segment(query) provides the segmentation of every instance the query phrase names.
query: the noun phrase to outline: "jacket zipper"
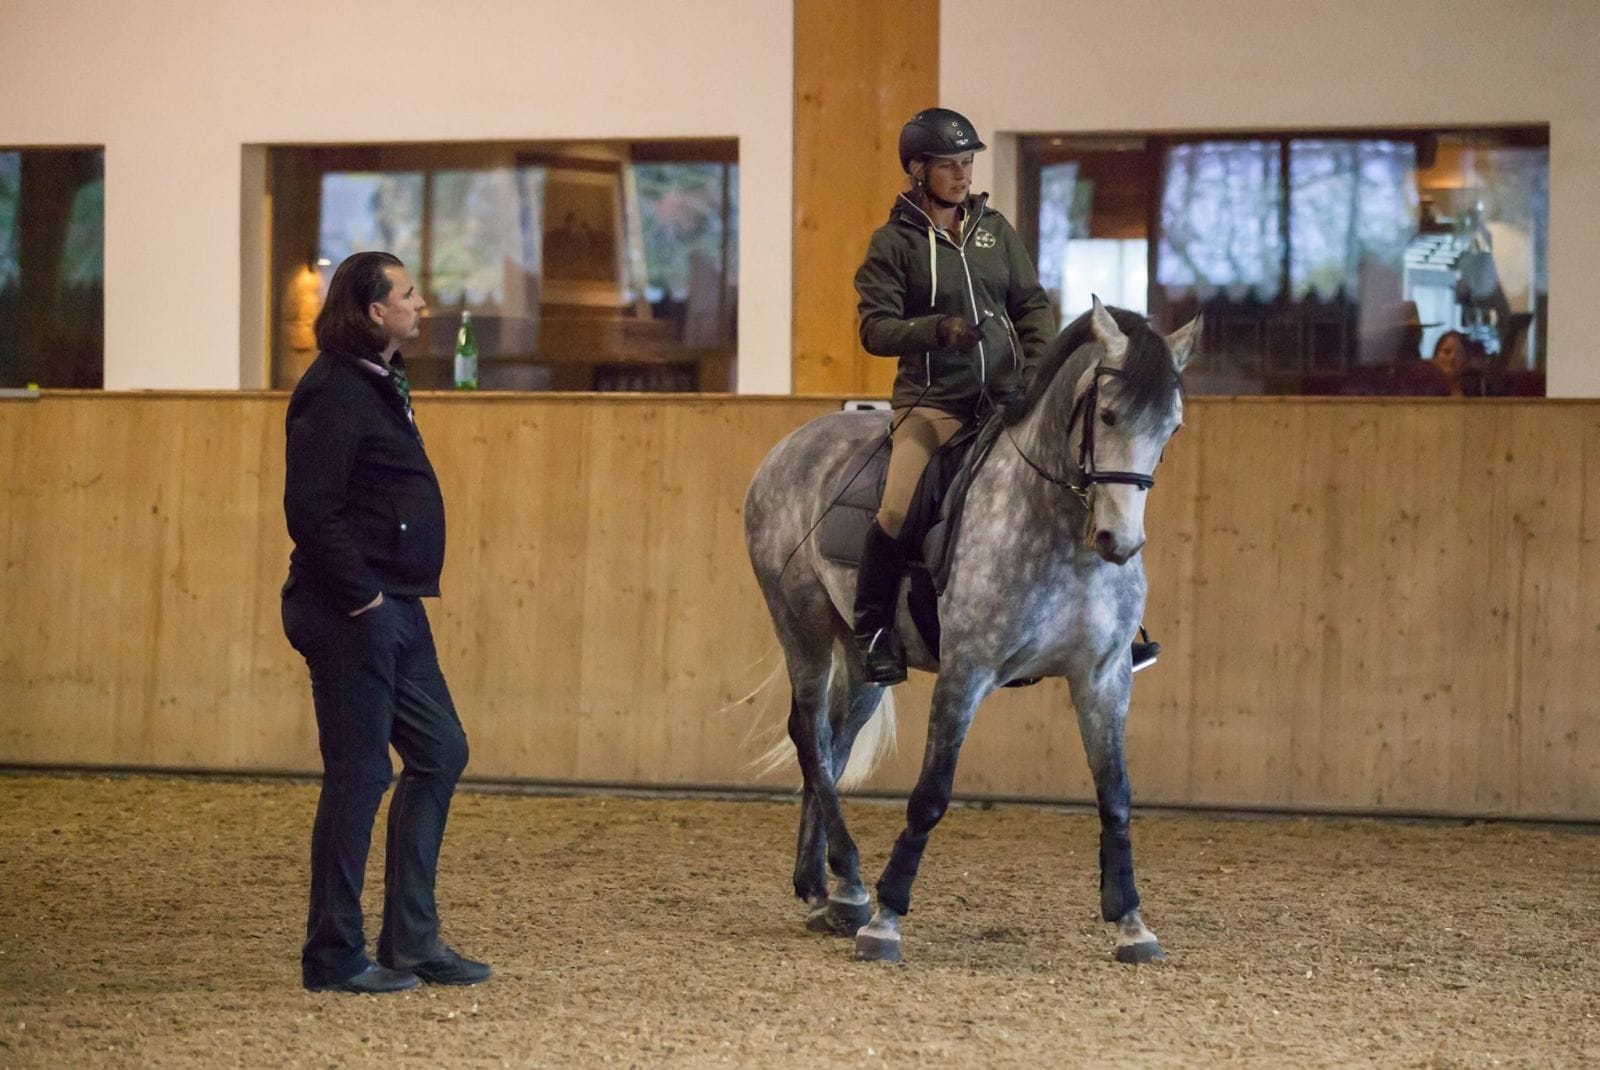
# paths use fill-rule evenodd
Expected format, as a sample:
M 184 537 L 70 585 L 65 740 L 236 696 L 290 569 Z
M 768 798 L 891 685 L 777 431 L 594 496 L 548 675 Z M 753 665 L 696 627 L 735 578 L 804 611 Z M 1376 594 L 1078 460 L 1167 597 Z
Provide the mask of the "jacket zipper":
M 981 327 L 982 322 L 965 252 L 965 245 L 976 231 L 986 209 L 986 197 L 980 198 L 969 224 L 964 231 L 962 240 L 959 244 L 937 227 L 925 211 L 901 194 L 902 198 L 926 220 L 937 237 L 942 238 L 956 249 L 962 265 L 968 291 L 969 303 L 972 309 L 973 321 Z M 985 347 L 980 337 L 978 344 L 980 367 L 980 386 L 987 386 L 987 364 Z M 931 387 L 931 357 L 925 351 L 926 379 Z M 1014 345 L 1012 358 L 1016 361 Z
M 981 327 L 982 321 L 980 317 L 973 285 L 963 244 L 958 250 L 967 284 L 970 303 L 973 309 L 974 320 L 980 327 L 980 335 L 977 346 L 980 359 L 980 386 L 986 386 L 986 352 L 981 336 Z

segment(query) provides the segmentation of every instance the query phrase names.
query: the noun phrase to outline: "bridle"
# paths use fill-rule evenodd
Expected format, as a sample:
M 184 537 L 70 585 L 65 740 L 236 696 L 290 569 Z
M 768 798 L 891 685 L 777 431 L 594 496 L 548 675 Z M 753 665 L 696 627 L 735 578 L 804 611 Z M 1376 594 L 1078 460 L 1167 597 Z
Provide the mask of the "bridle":
M 1013 446 L 1028 466 L 1044 479 L 1073 493 L 1085 507 L 1089 508 L 1091 491 L 1096 485 L 1105 484 L 1131 485 L 1147 491 L 1154 485 L 1153 474 L 1121 471 L 1097 470 L 1094 459 L 1094 416 L 1098 406 L 1099 381 L 1101 376 L 1126 376 L 1122 369 L 1097 364 L 1091 377 L 1089 386 L 1076 399 L 1068 423 L 1066 433 L 1069 439 L 1073 429 L 1081 419 L 1083 424 L 1078 455 L 1073 472 L 1064 479 L 1046 471 L 1025 453 L 1006 429 Z

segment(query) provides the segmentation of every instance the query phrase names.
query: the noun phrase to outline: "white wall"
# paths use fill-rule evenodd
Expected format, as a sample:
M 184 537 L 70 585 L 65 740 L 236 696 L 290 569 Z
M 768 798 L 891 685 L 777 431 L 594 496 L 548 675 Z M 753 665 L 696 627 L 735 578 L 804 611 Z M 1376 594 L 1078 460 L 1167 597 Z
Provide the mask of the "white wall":
M 742 392 L 787 392 L 790 383 L 793 19 L 790 0 L 586 0 L 460 0 L 449 4 L 431 0 L 0 0 L 0 145 L 97 144 L 106 146 L 106 387 L 114 389 L 239 387 L 241 146 L 253 143 L 709 136 L 737 136 L 740 141 L 739 385 Z
M 982 132 L 1103 131 L 1543 123 L 1551 125 L 1550 327 L 1547 383 L 1550 396 L 1600 397 L 1600 109 L 1600 0 L 1341 0 L 1331 3 L 1259 0 L 941 0 L 941 102 L 967 113 Z M 997 208 L 1014 209 L 1014 165 L 1001 153 L 980 154 L 976 187 L 995 189 Z

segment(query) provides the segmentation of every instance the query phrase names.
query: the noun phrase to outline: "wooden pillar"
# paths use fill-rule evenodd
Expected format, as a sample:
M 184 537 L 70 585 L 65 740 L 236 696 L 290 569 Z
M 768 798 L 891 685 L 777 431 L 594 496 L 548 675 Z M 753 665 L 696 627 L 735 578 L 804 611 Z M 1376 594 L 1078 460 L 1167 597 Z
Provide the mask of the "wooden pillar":
M 867 355 L 858 343 L 854 276 L 872 231 L 885 220 L 894 195 L 906 187 L 896 151 L 902 123 L 919 109 L 939 104 L 939 0 L 795 0 L 794 64 L 795 72 L 793 393 L 842 393 L 888 396 L 896 363 Z

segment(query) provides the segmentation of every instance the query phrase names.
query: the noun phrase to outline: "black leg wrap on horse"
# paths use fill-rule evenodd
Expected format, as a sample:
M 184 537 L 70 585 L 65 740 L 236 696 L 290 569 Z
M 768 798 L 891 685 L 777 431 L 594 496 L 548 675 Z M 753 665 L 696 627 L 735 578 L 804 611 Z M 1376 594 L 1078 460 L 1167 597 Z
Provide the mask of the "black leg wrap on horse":
M 1102 917 L 1106 922 L 1116 922 L 1130 911 L 1138 907 L 1140 900 L 1135 886 L 1130 835 L 1126 831 L 1102 830 L 1099 851 Z
M 876 885 L 877 898 L 880 905 L 888 908 L 903 916 L 909 913 L 911 888 L 916 876 L 927 841 L 927 836 L 911 838 L 903 831 L 896 841 L 890 859 Z

